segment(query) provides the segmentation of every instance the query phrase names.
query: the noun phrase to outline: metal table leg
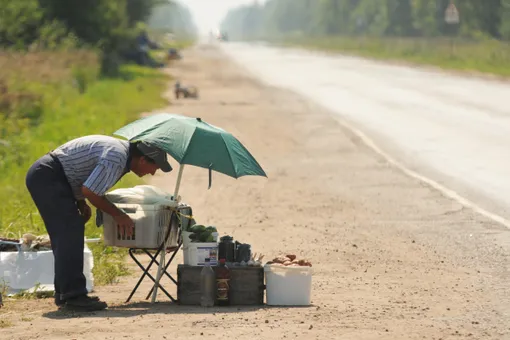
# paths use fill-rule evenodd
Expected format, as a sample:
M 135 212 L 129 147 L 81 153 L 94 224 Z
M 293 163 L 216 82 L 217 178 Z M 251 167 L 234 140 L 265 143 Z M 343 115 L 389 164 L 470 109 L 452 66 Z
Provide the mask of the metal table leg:
M 166 251 L 166 244 L 171 232 L 173 219 L 176 215 L 174 211 L 170 219 L 171 221 L 166 232 L 164 240 L 156 251 L 154 256 L 150 253 L 148 249 L 129 248 L 129 254 L 130 256 L 143 272 L 143 273 L 127 299 L 125 303 L 129 302 L 136 291 L 145 277 L 146 276 L 150 278 L 154 284 L 152 287 L 150 292 L 146 299 L 148 299 L 154 290 L 156 283 L 156 279 L 151 275 L 149 271 L 153 264 L 155 264 L 159 267 L 160 263 L 158 262 L 157 258 L 161 251 Z M 167 271 L 167 270 L 181 246 L 182 244 L 182 240 L 175 250 L 167 263 L 163 263 L 164 266 L 163 273 L 173 281 L 177 286 L 177 282 Z M 134 253 L 136 250 L 140 250 L 144 252 L 151 260 L 148 266 L 145 268 L 136 257 Z M 164 289 L 160 283 L 158 283 L 158 289 L 162 290 L 168 298 L 174 302 L 177 301 Z
M 175 285 L 177 285 L 177 281 L 167 272 L 168 268 L 172 262 L 175 256 L 181 247 L 182 246 L 182 242 L 181 241 L 175 250 L 174 250 L 172 255 L 164 267 L 163 272 L 170 280 L 172 280 Z M 146 299 L 150 299 L 149 298 L 152 293 L 154 289 L 154 285 L 149 292 L 146 298 Z M 169 298 L 171 298 L 173 302 L 177 302 L 171 297 Z M 159 264 L 156 259 L 155 262 L 155 263 L 159 265 Z M 160 284 L 158 288 L 162 288 Z
M 145 249 L 141 249 L 145 254 L 151 258 L 150 264 L 145 268 L 138 260 L 134 254 L 134 251 L 138 249 L 131 248 L 133 249 L 129 249 L 129 255 L 138 266 L 142 269 L 143 273 L 132 291 L 126 301 L 126 303 L 129 302 L 143 280 L 145 276 L 149 277 L 154 284 L 157 280 L 151 275 L 149 271 L 151 267 L 154 263 L 158 264 L 157 260 L 157 256 L 160 250 L 159 249 L 153 257 L 150 252 Z M 160 284 L 159 287 L 165 294 L 166 296 L 174 302 L 177 302 Z M 154 288 L 154 286 L 152 286 L 151 293 Z

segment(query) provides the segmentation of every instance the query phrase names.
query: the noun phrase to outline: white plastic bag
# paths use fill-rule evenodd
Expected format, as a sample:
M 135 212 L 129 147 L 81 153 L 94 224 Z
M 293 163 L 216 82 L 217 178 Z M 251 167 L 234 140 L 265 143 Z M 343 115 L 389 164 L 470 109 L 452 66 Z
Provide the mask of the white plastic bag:
M 104 195 L 113 203 L 122 203 L 133 204 L 148 205 L 159 204 L 174 207 L 178 206 L 178 202 L 173 200 L 173 196 L 154 186 L 148 185 L 139 185 L 132 188 L 123 188 L 114 190 Z

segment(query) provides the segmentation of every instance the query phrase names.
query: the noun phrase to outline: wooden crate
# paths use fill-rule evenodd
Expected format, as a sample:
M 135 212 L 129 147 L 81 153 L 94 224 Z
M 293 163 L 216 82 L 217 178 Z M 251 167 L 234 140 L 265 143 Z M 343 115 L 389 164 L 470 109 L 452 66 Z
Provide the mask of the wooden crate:
M 264 269 L 261 267 L 231 267 L 230 294 L 230 305 L 264 305 L 264 292 L 265 288 L 264 281 Z M 181 265 L 177 267 L 177 280 L 178 282 L 177 295 L 179 303 L 183 305 L 200 305 L 200 274 L 203 267 L 199 266 Z

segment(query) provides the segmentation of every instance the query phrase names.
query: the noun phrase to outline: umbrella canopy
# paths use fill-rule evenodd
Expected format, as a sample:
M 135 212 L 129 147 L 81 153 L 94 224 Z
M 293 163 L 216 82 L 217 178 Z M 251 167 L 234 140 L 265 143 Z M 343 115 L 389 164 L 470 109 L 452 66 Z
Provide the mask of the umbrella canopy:
M 192 165 L 216 171 L 235 178 L 248 175 L 268 177 L 259 164 L 250 153 L 234 136 L 222 129 L 207 123 L 198 118 L 194 118 L 170 113 L 163 113 L 143 118 L 129 124 L 116 131 L 115 135 L 124 137 L 131 141 L 143 141 L 154 145 L 167 152 L 179 163 Z

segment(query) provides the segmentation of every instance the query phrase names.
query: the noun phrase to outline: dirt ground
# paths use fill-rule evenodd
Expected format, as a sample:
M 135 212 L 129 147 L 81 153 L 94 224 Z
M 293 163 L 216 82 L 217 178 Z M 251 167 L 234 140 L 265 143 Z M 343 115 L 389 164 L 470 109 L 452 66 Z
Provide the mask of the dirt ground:
M 200 100 L 180 100 L 164 110 L 198 117 L 232 132 L 252 153 L 267 172 L 268 178 L 244 177 L 237 180 L 215 173 L 211 190 L 207 190 L 208 178 L 206 170 L 189 167 L 185 169 L 181 192 L 184 201 L 191 205 L 199 223 L 217 226 L 221 234 L 229 234 L 243 242 L 250 243 L 254 252 L 263 252 L 268 260 L 281 253 L 293 253 L 311 260 L 314 266 L 312 306 L 306 308 L 236 307 L 206 309 L 172 304 L 160 293 L 156 306 L 146 302 L 147 282 L 128 305 L 123 303 L 139 276 L 139 272 L 115 285 L 97 288 L 96 294 L 111 305 L 107 311 L 90 314 L 68 314 L 57 312 L 50 299 L 10 303 L 0 312 L 3 325 L 0 329 L 1 339 L 160 339 L 225 338 L 238 339 L 510 339 L 509 250 L 509 230 L 479 216 L 416 180 L 406 176 L 364 145 L 359 138 L 343 127 L 339 118 L 289 92 L 268 87 L 249 77 L 242 67 L 229 62 L 215 47 L 203 46 L 184 51 L 184 58 L 166 70 L 185 84 L 199 86 Z M 154 176 L 152 183 L 172 192 L 177 170 L 168 175 Z M 175 287 L 165 281 L 165 286 L 175 293 Z

